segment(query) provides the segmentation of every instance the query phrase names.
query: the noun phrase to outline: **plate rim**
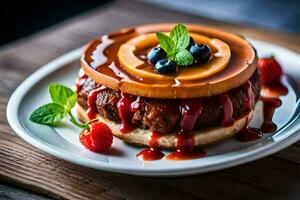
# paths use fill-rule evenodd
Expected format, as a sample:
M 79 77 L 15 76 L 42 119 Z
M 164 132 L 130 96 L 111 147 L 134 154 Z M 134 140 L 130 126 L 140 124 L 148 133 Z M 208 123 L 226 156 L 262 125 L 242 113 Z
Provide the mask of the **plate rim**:
M 100 170 L 104 170 L 113 172 L 143 176 L 179 176 L 196 174 L 209 172 L 227 168 L 250 162 L 251 161 L 259 159 L 279 151 L 300 140 L 300 121 L 299 115 L 285 128 L 293 128 L 289 130 L 290 134 L 276 142 L 274 142 L 252 151 L 240 154 L 224 161 L 218 162 L 203 166 L 192 165 L 187 168 L 177 167 L 179 168 L 165 169 L 161 169 L 146 167 L 122 166 L 122 167 L 109 163 L 101 162 L 97 162 L 88 158 L 75 155 L 70 156 L 67 152 L 53 147 L 31 134 L 30 131 L 25 128 L 19 117 L 19 109 L 22 101 L 26 93 L 33 87 L 35 83 L 42 80 L 46 75 L 55 71 L 70 63 L 75 61 L 80 58 L 83 47 L 81 47 L 62 55 L 43 66 L 28 77 L 15 89 L 8 102 L 6 112 L 7 119 L 9 124 L 19 137 L 36 148 L 52 155 L 58 158 L 80 165 Z M 258 42 L 267 45 L 296 56 L 300 57 L 300 55 L 288 49 L 275 44 L 259 40 L 256 40 L 248 38 L 251 42 Z

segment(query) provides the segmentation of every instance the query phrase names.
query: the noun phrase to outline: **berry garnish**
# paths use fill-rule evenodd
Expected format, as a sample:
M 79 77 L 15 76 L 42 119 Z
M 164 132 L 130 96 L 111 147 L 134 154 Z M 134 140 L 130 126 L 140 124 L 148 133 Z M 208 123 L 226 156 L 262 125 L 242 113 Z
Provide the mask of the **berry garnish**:
M 83 145 L 88 149 L 92 151 L 100 153 L 104 153 L 108 151 L 110 148 L 112 144 L 113 140 L 113 136 L 112 132 L 109 127 L 105 124 L 101 122 L 96 122 L 91 125 L 89 129 L 83 129 L 80 135 L 80 140 Z
M 280 79 L 280 78 L 283 73 L 283 71 L 280 65 L 275 59 L 274 57 L 269 57 L 271 58 L 265 58 L 259 59 L 258 64 L 258 69 L 260 76 L 260 80 L 263 85 L 268 86 L 277 83 Z
M 175 72 L 177 68 L 176 65 L 180 67 L 181 66 L 189 66 L 195 63 L 195 60 L 200 63 L 206 62 L 210 59 L 211 55 L 210 49 L 207 45 L 203 44 L 196 44 L 193 39 L 189 34 L 188 28 L 182 24 L 177 24 L 172 30 L 169 35 L 164 34 L 166 33 L 157 32 L 156 36 L 160 46 L 164 51 L 166 55 L 160 53 L 156 53 L 160 49 L 155 48 L 150 51 L 147 56 L 148 60 L 153 64 L 160 62 L 155 68 L 158 73 L 170 73 Z M 161 59 L 164 56 L 172 62 L 170 64 L 167 60 Z
M 158 61 L 155 66 L 155 70 L 159 73 L 163 74 L 164 73 L 171 73 L 176 72 L 176 67 L 177 67 L 175 62 L 170 60 L 170 59 L 165 58 L 163 59 Z
M 192 46 L 189 50 L 190 54 L 191 53 L 195 60 L 201 63 L 206 62 L 210 59 L 211 55 L 211 54 L 210 50 L 208 46 L 204 44 L 196 44 Z
M 192 37 L 190 37 L 190 41 L 189 44 L 186 49 L 189 51 L 190 49 L 195 43 Z
M 52 102 L 42 106 L 38 108 L 31 114 L 30 119 L 33 122 L 40 124 L 51 126 L 57 126 L 61 120 L 67 116 L 69 116 L 69 119 L 72 124 L 82 129 L 80 136 L 80 140 L 85 147 L 89 150 L 102 153 L 107 151 L 111 146 L 113 138 L 113 135 L 111 131 L 108 126 L 103 123 L 99 122 L 94 122 L 97 120 L 95 119 L 85 124 L 78 122 L 73 115 L 71 111 L 75 104 L 77 100 L 77 94 L 71 89 L 65 86 L 58 84 L 51 84 L 49 87 L 49 91 L 52 101 Z
M 147 55 L 147 57 L 148 61 L 154 65 L 158 62 L 156 61 L 158 61 L 166 57 L 167 55 L 165 51 L 160 47 L 156 47 L 152 49 L 151 50 Z
M 177 63 L 177 65 L 182 66 L 187 66 L 193 64 L 194 60 L 193 56 L 192 56 L 186 48 L 187 48 L 190 42 L 190 38 L 188 28 L 182 24 L 177 24 L 172 30 L 169 35 L 164 34 L 166 33 L 157 32 L 156 35 L 157 39 L 159 42 L 160 47 L 165 51 L 167 55 L 166 57 L 172 61 Z

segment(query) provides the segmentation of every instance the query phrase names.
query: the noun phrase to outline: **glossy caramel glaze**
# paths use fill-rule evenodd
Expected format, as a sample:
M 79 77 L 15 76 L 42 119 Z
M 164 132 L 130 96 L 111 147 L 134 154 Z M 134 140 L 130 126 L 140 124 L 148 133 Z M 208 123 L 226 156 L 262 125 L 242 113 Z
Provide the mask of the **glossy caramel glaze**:
M 164 78 L 157 80 L 158 79 L 145 78 L 130 74 L 120 65 L 117 53 L 121 45 L 125 43 L 129 40 L 144 34 L 155 32 L 169 32 L 176 24 L 155 24 L 151 25 L 139 26 L 135 28 L 125 29 L 93 41 L 87 45 L 82 57 L 81 62 L 82 67 L 86 74 L 98 83 L 110 88 L 120 90 L 125 93 L 141 96 L 156 98 L 190 98 L 204 96 L 210 96 L 222 93 L 231 89 L 239 86 L 246 82 L 252 75 L 256 69 L 257 61 L 256 53 L 252 46 L 245 40 L 237 35 L 210 28 L 194 25 L 187 25 L 191 35 L 200 34 L 210 38 L 215 38 L 227 44 L 230 48 L 231 53 L 229 62 L 226 67 L 219 72 L 203 78 L 190 80 L 180 80 L 176 79 L 176 74 L 161 76 Z M 139 67 L 146 71 L 154 73 L 153 66 L 146 61 L 145 56 L 148 51 L 158 43 L 153 42 L 141 49 L 134 54 L 141 63 Z M 196 66 L 183 68 L 185 74 L 189 74 L 188 70 L 193 71 L 196 67 L 200 68 L 206 64 L 198 65 Z M 194 74 L 190 72 L 190 77 Z M 210 46 L 213 51 L 214 47 Z

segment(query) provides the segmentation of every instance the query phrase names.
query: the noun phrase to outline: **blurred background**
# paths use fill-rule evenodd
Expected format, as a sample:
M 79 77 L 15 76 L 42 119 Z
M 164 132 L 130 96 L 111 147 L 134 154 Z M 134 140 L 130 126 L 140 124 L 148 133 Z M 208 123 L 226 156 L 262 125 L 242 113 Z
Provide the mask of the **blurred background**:
M 300 33 L 300 0 L 140 0 L 166 8 L 201 16 L 240 24 L 244 24 L 252 26 L 284 32 L 295 33 Z M 10 0 L 1 2 L 0 12 L 1 22 L 1 30 L 0 45 L 3 45 L 54 25 L 64 20 L 96 8 L 108 4 L 114 0 L 53 0 L 33 1 L 35 0 L 20 1 Z M 133 1 L 127 0 L 128 4 L 133 3 Z

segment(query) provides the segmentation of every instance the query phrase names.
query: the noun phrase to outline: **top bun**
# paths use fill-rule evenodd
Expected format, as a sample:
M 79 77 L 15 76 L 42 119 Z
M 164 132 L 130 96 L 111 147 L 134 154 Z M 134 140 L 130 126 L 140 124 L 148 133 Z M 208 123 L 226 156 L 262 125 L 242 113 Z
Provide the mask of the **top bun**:
M 256 52 L 252 46 L 244 39 L 237 35 L 216 29 L 196 25 L 188 24 L 187 26 L 191 36 L 195 42 L 208 45 L 212 52 L 212 56 L 209 62 L 190 67 L 180 67 L 177 73 L 165 75 L 159 74 L 154 71 L 153 65 L 148 63 L 145 58 L 149 50 L 159 44 L 154 33 L 156 32 L 164 32 L 168 34 L 176 24 L 151 24 L 153 25 L 138 26 L 134 28 L 123 29 L 119 31 L 95 40 L 89 43 L 84 50 L 81 60 L 81 65 L 86 74 L 96 82 L 109 88 L 133 95 L 154 98 L 191 98 L 216 95 L 222 93 L 239 86 L 246 82 L 252 75 L 256 69 L 257 63 L 257 57 Z

